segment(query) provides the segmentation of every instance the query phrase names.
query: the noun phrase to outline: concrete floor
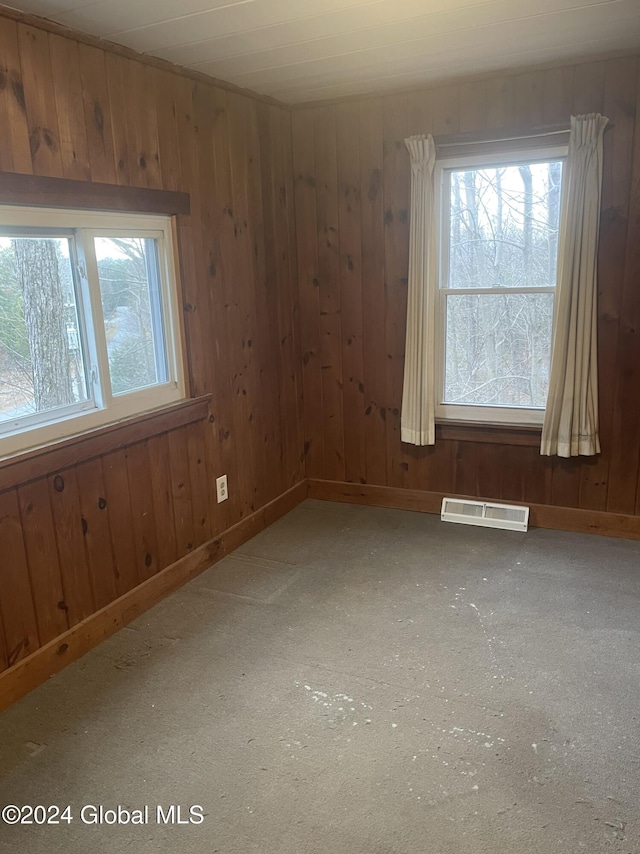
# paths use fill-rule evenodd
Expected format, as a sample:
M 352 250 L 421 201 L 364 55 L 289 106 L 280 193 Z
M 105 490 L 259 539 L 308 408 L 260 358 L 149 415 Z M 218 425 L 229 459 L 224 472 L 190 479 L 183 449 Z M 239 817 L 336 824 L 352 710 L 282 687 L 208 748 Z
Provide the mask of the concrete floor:
M 309 501 L 0 716 L 0 804 L 72 805 L 73 822 L 54 826 L 0 827 L 0 851 L 39 854 L 186 852 L 190 854 L 424 854 L 640 852 L 640 543 L 537 530 L 521 534 L 440 523 L 438 517 L 406 512 Z M 79 812 L 84 805 L 139 809 L 151 806 L 148 825 L 82 825 Z M 206 817 L 201 825 L 158 825 L 155 806 L 202 806 Z

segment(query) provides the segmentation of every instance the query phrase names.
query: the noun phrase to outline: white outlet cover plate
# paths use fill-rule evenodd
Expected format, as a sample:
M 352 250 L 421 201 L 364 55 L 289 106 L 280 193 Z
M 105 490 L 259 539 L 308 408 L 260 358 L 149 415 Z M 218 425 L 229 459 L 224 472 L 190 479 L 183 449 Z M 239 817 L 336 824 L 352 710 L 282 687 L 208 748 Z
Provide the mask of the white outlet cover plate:
M 227 475 L 222 475 L 216 479 L 216 483 L 217 499 L 219 503 L 228 499 Z

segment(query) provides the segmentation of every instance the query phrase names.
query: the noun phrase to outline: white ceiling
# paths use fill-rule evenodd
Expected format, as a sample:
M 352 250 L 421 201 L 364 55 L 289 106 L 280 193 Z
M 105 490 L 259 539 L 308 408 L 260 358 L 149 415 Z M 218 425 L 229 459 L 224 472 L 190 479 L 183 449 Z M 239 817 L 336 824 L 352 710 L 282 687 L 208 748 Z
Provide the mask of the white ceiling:
M 122 44 L 290 103 L 400 88 L 449 77 L 588 56 L 597 53 L 640 47 L 640 0 L 409 0 L 8 0 L 13 7 Z

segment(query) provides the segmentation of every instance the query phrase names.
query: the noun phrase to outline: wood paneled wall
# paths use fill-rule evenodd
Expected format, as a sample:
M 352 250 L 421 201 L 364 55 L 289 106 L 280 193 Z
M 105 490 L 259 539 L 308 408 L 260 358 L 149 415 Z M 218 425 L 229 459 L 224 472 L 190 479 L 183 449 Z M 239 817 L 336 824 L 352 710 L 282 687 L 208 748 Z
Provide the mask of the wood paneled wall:
M 0 578 L 0 669 L 8 668 L 212 538 L 216 516 L 215 495 L 207 483 L 212 443 L 206 400 L 193 420 L 173 417 L 173 423 L 157 425 L 157 434 L 128 445 L 120 430 L 120 442 L 100 453 L 79 454 L 81 462 L 72 466 L 53 468 L 50 474 L 37 476 L 0 493 L 0 542 L 2 546 Z
M 9 667 L 276 498 L 304 477 L 459 493 L 634 514 L 640 512 L 640 148 L 635 122 L 639 63 L 632 57 L 479 80 L 410 93 L 290 111 L 209 83 L 0 13 L 0 171 L 184 192 L 191 195 L 191 215 L 179 220 L 187 356 L 192 395 L 211 395 L 210 416 L 158 428 L 78 461 L 34 473 L 26 461 L 22 477 L 0 467 L 0 671 Z M 403 446 L 399 437 L 408 261 L 409 164 L 402 139 L 412 133 L 500 132 L 565 121 L 572 112 L 603 111 L 614 123 L 605 138 L 605 168 L 600 257 L 600 369 L 603 454 L 598 458 L 567 461 L 541 459 L 536 448 L 502 436 L 487 443 L 481 435 L 443 434 L 434 449 Z M 215 501 L 215 476 L 228 474 L 230 499 L 219 506 Z
M 210 395 L 212 419 L 172 431 L 31 481 L 28 466 L 21 486 L 7 490 L 0 467 L 0 669 L 9 666 L 208 539 L 234 525 L 305 477 L 302 454 L 300 358 L 297 331 L 296 263 L 289 111 L 83 42 L 0 15 L 0 171 L 190 192 L 191 216 L 181 218 L 180 235 L 187 355 L 193 396 Z M 219 506 L 215 501 L 215 477 L 227 473 L 230 499 Z
M 640 512 L 640 129 L 635 120 L 638 103 L 638 57 L 626 57 L 502 76 L 411 92 L 298 109 L 292 114 L 302 341 L 305 449 L 308 477 L 633 514 Z M 410 134 L 430 132 L 437 136 L 468 132 L 496 136 L 569 121 L 570 114 L 598 111 L 609 117 L 613 125 L 606 133 L 599 276 L 600 415 L 603 452 L 599 457 L 567 460 L 540 458 L 538 447 L 512 443 L 504 434 L 492 442 L 470 429 L 462 436 L 444 430 L 433 448 L 416 448 L 399 442 L 408 270 L 409 162 L 403 139 Z

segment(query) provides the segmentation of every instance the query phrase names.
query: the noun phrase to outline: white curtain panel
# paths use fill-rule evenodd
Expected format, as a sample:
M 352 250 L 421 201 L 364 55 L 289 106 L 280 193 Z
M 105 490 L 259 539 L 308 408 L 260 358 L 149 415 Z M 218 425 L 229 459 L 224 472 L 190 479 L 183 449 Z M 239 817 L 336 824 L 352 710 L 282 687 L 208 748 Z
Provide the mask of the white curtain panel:
M 568 154 L 565 168 L 563 204 L 560 224 L 558 270 L 550 383 L 541 441 L 541 455 L 566 457 L 600 453 L 598 429 L 597 326 L 597 259 L 603 156 L 603 135 L 608 119 L 598 114 L 572 116 Z
M 435 443 L 435 280 L 435 251 L 434 168 L 436 156 L 435 144 L 432 135 L 416 135 L 405 139 L 411 162 L 411 190 L 407 322 L 401 422 L 401 441 L 415 445 L 431 445 Z

